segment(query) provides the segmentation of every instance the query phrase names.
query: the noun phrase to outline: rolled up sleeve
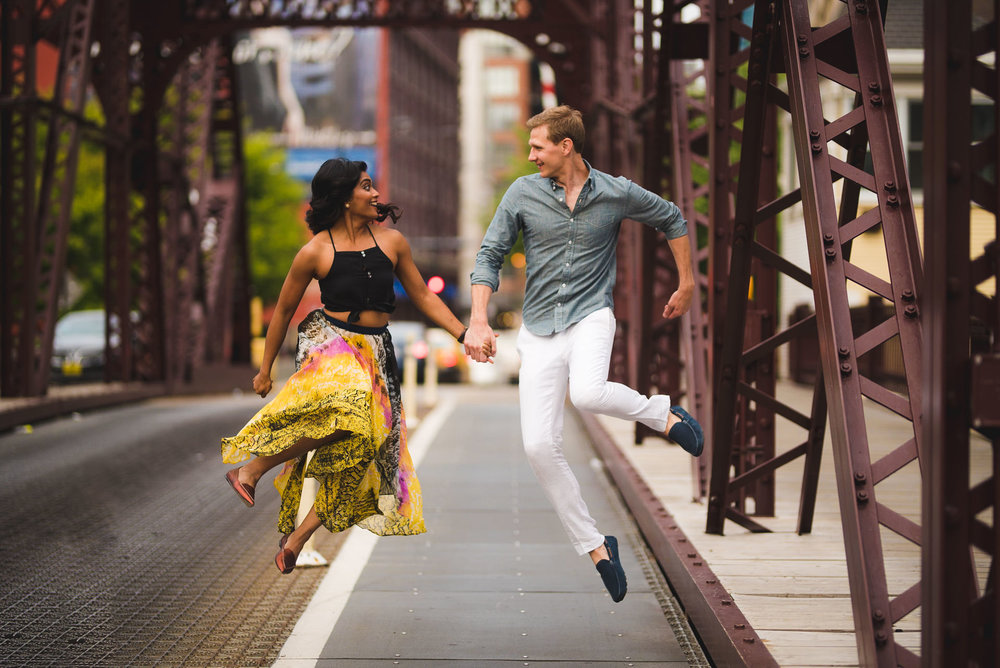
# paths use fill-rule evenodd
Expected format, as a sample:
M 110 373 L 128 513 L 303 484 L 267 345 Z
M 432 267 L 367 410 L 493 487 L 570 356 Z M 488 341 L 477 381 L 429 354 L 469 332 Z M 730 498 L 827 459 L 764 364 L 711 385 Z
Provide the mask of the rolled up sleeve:
M 684 236 L 687 232 L 687 224 L 680 209 L 673 203 L 652 192 L 629 181 L 625 210 L 623 217 L 648 225 L 662 232 L 668 240 Z
M 517 205 L 519 183 L 515 182 L 504 195 L 488 228 L 476 257 L 475 264 L 470 276 L 472 285 L 488 285 L 495 293 L 499 286 L 499 275 L 505 258 L 510 251 L 517 239 L 520 228 Z

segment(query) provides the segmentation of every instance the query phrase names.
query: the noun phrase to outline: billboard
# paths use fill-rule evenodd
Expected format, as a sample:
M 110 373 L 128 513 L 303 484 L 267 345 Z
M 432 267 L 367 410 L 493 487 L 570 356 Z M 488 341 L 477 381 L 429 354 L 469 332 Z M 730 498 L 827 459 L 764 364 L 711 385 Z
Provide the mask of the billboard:
M 374 179 L 377 172 L 375 145 L 375 111 L 377 87 L 377 28 L 300 28 L 270 27 L 242 33 L 234 45 L 233 58 L 237 68 L 248 131 L 270 133 L 275 143 L 287 149 L 287 169 L 290 174 L 308 182 L 325 159 L 338 156 L 366 161 Z

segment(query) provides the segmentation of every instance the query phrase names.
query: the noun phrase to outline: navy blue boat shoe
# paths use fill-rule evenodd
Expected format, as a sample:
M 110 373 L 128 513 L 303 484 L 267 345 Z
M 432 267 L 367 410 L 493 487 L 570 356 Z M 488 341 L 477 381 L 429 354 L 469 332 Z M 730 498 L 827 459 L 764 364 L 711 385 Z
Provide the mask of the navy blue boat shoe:
M 700 423 L 690 415 L 686 410 L 679 406 L 670 407 L 670 412 L 677 416 L 681 421 L 673 425 L 667 434 L 669 439 L 679 445 L 686 451 L 697 458 L 702 454 L 704 446 L 704 436 Z
M 605 543 L 610 559 L 602 559 L 595 565 L 613 601 L 618 603 L 625 597 L 627 590 L 627 583 L 625 574 L 619 560 L 618 543 L 614 536 L 605 536 Z

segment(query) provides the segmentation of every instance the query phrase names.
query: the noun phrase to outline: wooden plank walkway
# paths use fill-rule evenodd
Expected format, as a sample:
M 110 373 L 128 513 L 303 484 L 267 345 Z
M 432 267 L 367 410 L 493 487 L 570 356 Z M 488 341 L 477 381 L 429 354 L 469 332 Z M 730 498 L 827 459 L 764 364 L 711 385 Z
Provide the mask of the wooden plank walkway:
M 818 499 L 812 534 L 799 536 L 795 532 L 802 475 L 802 458 L 776 472 L 776 517 L 760 519 L 774 533 L 757 535 L 727 521 L 724 536 L 705 534 L 706 505 L 693 501 L 691 458 L 678 447 L 657 438 L 647 438 L 641 446 L 633 445 L 634 425 L 628 422 L 602 416 L 598 419 L 664 505 L 727 590 L 782 667 L 837 667 L 858 665 L 842 531 L 829 432 L 824 447 Z M 920 548 L 884 529 L 882 535 L 890 596 L 898 595 L 920 580 Z M 921 512 L 921 480 L 915 461 L 875 488 L 879 501 L 919 523 Z M 905 440 L 910 423 L 870 402 L 866 402 L 866 417 L 873 456 L 880 456 Z M 896 642 L 920 652 L 920 608 L 896 624 Z M 973 481 L 987 477 L 992 466 L 990 448 L 986 440 L 974 436 L 972 459 Z M 812 389 L 782 382 L 778 396 L 808 414 Z M 804 440 L 804 430 L 779 419 L 777 426 L 777 452 L 785 451 Z

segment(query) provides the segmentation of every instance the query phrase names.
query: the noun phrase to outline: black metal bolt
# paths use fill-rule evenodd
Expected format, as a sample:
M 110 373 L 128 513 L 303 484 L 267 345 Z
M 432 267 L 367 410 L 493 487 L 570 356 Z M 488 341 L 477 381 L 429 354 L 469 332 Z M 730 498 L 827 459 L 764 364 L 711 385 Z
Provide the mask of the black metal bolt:
M 909 305 L 904 308 L 904 316 L 907 318 L 913 319 L 917 318 L 918 314 L 918 308 L 914 305 Z
M 825 246 L 832 246 L 834 242 L 834 237 L 832 233 L 825 233 L 823 236 L 823 242 Z
M 886 181 L 884 185 L 884 189 L 889 192 L 894 192 L 896 189 L 896 185 L 894 181 Z
M 809 133 L 810 138 L 813 142 L 814 141 L 818 140 L 820 138 L 821 134 L 819 131 L 815 130 L 811 130 Z
M 868 84 L 868 89 L 873 92 L 877 92 L 880 91 L 880 86 L 878 82 L 874 81 L 870 81 Z
M 840 369 L 841 373 L 846 376 L 851 374 L 853 368 L 850 363 L 845 362 L 840 364 Z
M 868 494 L 866 490 L 861 490 L 857 492 L 856 497 L 859 504 L 864 504 L 868 502 Z
M 898 207 L 900 203 L 899 198 L 895 195 L 890 195 L 887 199 L 887 204 L 892 207 Z
M 849 349 L 845 346 L 842 346 L 838 348 L 838 353 L 841 358 L 848 358 L 850 353 Z
M 812 143 L 811 145 L 811 149 L 814 154 L 818 154 L 822 152 L 822 145 L 819 143 Z
M 825 252 L 826 258 L 828 262 L 833 262 L 836 258 L 836 250 L 832 248 L 827 248 Z
M 863 472 L 859 471 L 854 474 L 855 485 L 864 485 L 867 480 L 867 475 Z
M 809 56 L 810 52 L 808 48 L 804 47 L 803 47 L 799 49 L 799 54 L 801 58 L 806 58 Z
M 883 100 L 882 99 L 881 95 L 874 95 L 871 97 L 871 101 L 872 105 L 877 107 L 882 105 Z
M 913 291 L 909 289 L 907 289 L 902 292 L 902 297 L 904 301 L 909 302 L 913 302 L 915 298 Z

